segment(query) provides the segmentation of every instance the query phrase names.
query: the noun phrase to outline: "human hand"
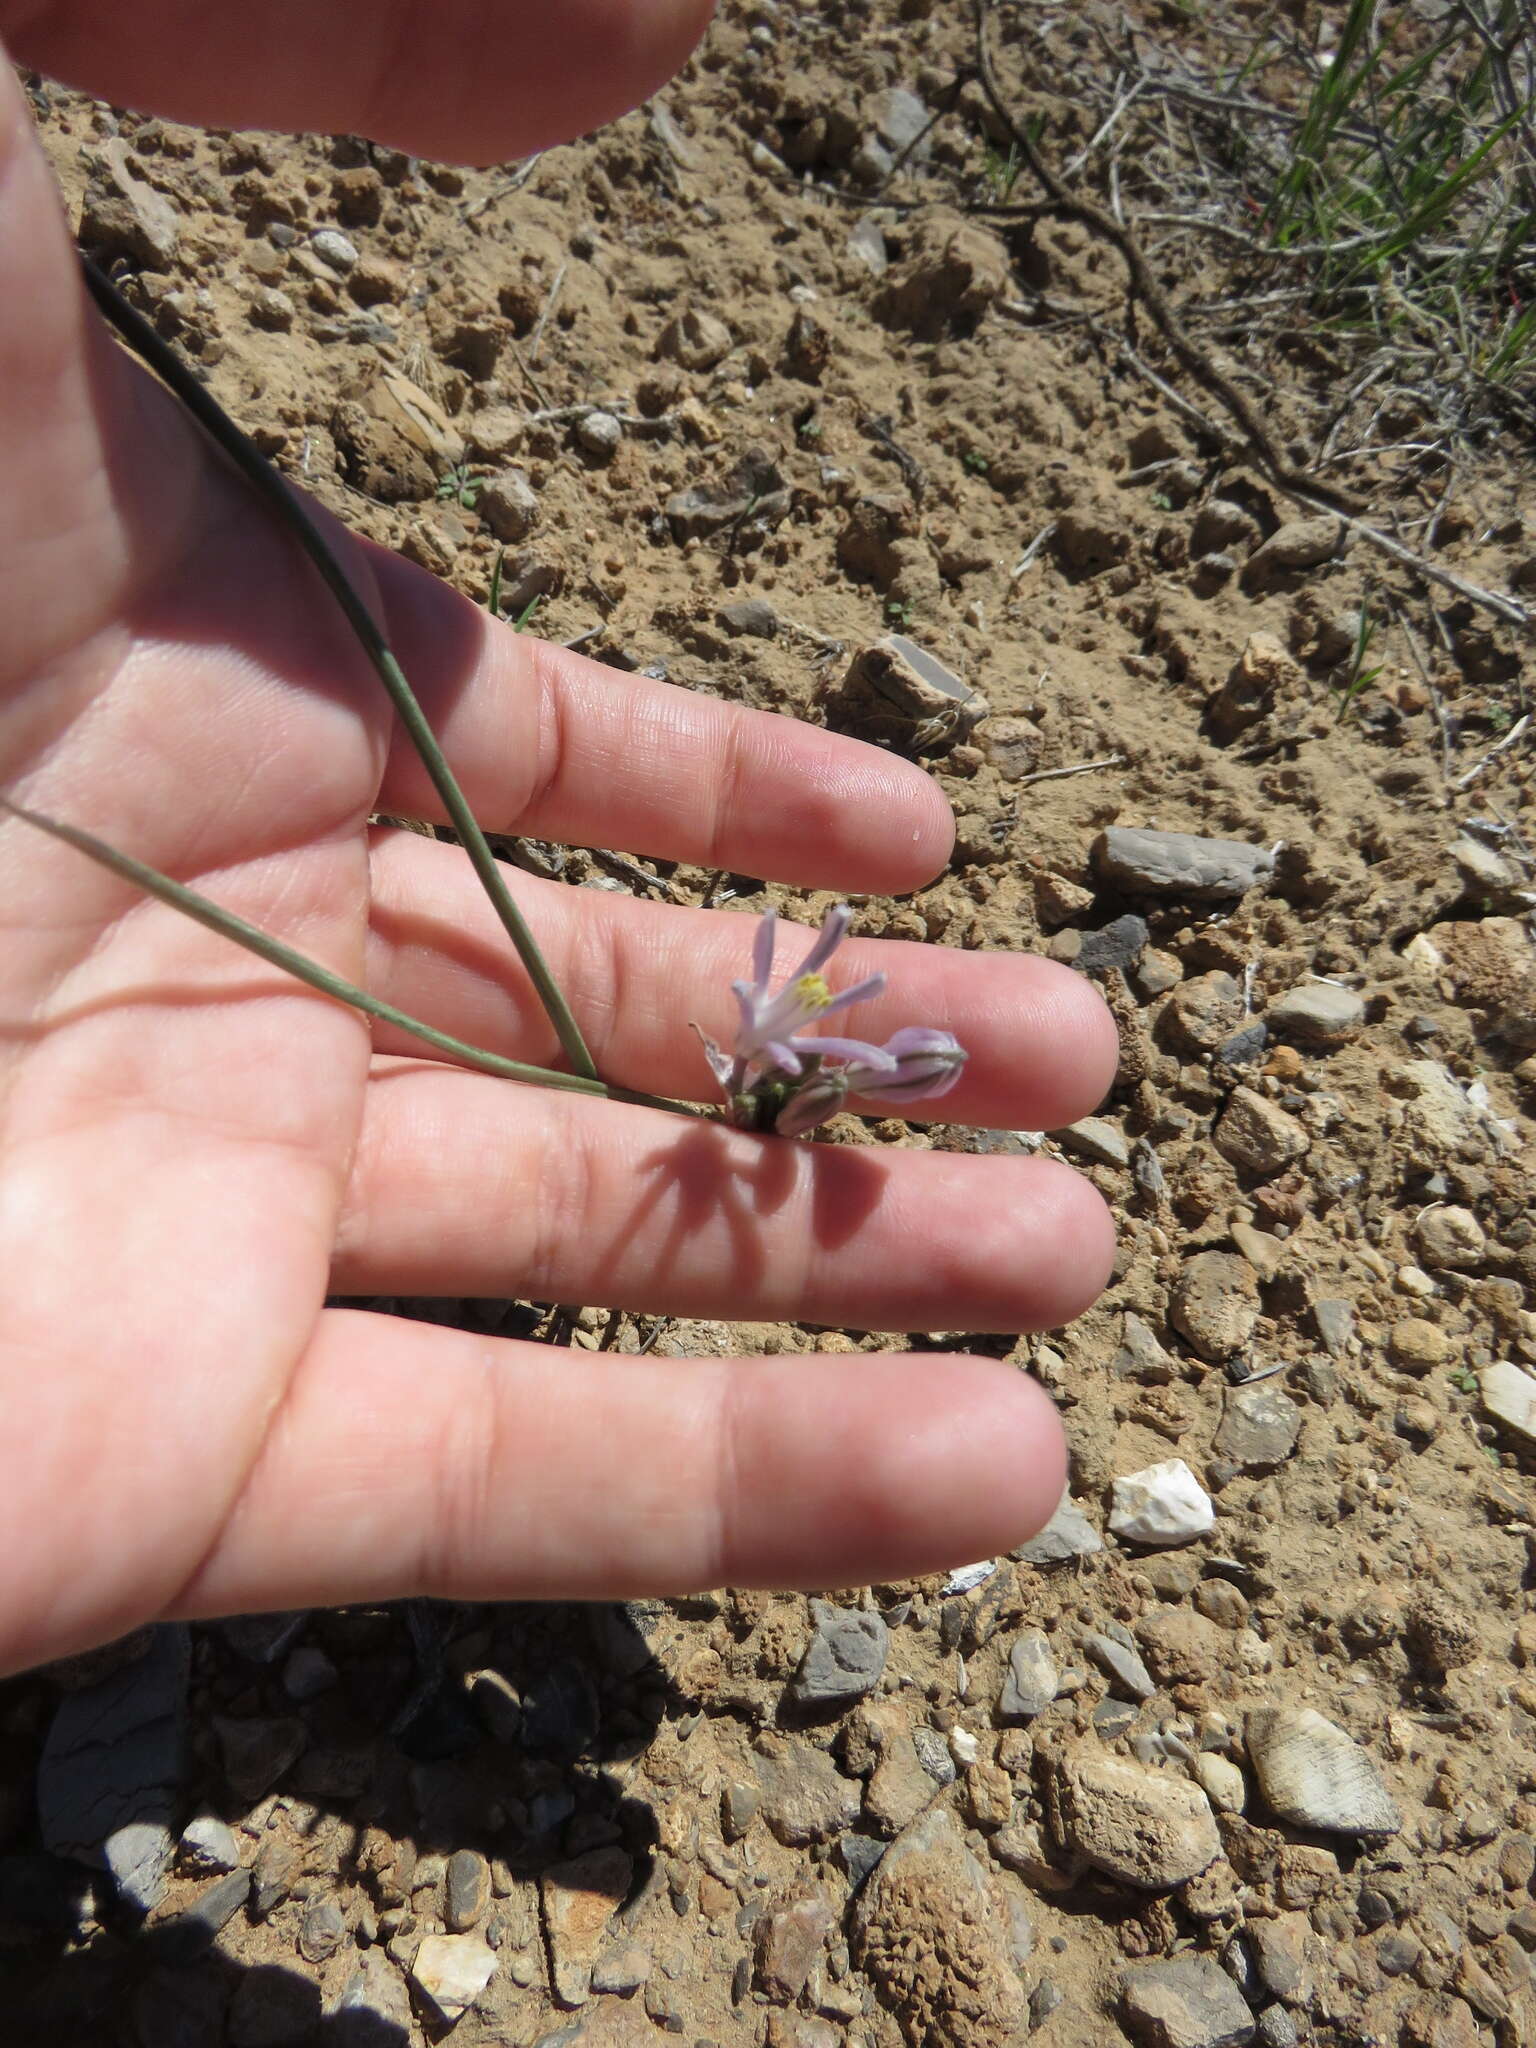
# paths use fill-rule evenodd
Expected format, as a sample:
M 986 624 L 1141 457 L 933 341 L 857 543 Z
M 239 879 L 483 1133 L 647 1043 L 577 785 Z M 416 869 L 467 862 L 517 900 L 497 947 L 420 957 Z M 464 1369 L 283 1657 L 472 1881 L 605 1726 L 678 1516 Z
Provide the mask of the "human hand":
M 325 1308 L 327 1293 L 511 1295 L 706 1316 L 905 1329 L 1050 1327 L 1086 1307 L 1108 1274 L 1111 1230 L 1093 1189 L 1054 1162 L 791 1143 L 435 1064 L 11 818 L 0 823 L 0 1270 L 3 1274 L 0 1671 L 84 1647 L 151 1619 L 407 1595 L 598 1598 L 726 1584 L 858 1584 L 995 1552 L 1027 1535 L 1055 1506 L 1064 1472 L 1059 1426 L 1044 1393 L 1009 1365 L 942 1355 L 627 1361 Z M 310 564 L 91 314 L 21 93 L 0 70 L 0 787 L 166 871 L 411 1012 L 511 1057 L 550 1063 L 554 1036 L 457 848 L 366 825 L 372 811 L 438 816 L 428 782 Z M 849 740 L 614 673 L 506 630 L 423 572 L 336 532 L 487 829 L 614 846 L 842 891 L 906 891 L 943 867 L 952 829 L 941 794 L 917 769 Z M 184 118 L 364 129 L 416 150 L 502 158 L 607 114 L 649 89 L 684 50 L 700 10 L 584 0 L 607 25 L 581 66 L 590 99 L 558 98 L 567 68 L 517 14 L 511 92 L 454 33 L 454 7 L 396 10 L 412 61 L 354 87 L 345 60 L 318 62 L 315 38 L 358 22 L 362 8 L 212 10 L 189 51 L 146 0 L 134 18 L 103 9 L 82 57 L 68 39 L 79 10 L 0 3 L 24 59 Z M 516 890 L 607 1079 L 656 1093 L 708 1092 L 690 1020 L 727 1039 L 755 928 L 743 915 L 676 910 L 517 876 Z M 859 1015 L 861 1036 L 916 1022 L 954 1030 L 971 1054 L 944 1116 L 1007 1127 L 1055 1127 L 1093 1108 L 1114 1074 L 1114 1027 L 1086 982 L 1045 962 L 849 941 L 846 980 L 884 967 L 891 989 Z M 287 56 L 246 63 L 236 37 Z

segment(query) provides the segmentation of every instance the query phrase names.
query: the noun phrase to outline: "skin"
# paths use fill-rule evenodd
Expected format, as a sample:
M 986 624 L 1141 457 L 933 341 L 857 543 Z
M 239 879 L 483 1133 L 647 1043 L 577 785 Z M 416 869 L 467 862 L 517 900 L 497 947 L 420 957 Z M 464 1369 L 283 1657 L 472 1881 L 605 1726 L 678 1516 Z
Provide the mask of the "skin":
M 1088 1306 L 1109 1274 L 1112 1230 L 1092 1188 L 1055 1162 L 795 1144 L 520 1086 L 428 1061 L 14 820 L 0 820 L 0 1399 L 0 1671 L 81 1649 L 152 1619 L 400 1596 L 597 1599 L 721 1584 L 862 1584 L 994 1553 L 1031 1533 L 1053 1510 L 1065 1476 L 1060 1426 L 1044 1393 L 1009 1365 L 944 1355 L 634 1361 L 497 1340 L 323 1306 L 328 1293 L 494 1293 L 703 1316 L 914 1330 L 1054 1327 Z M 0 69 L 0 788 L 134 853 L 455 1034 L 543 1063 L 554 1040 L 460 855 L 415 835 L 367 829 L 373 809 L 433 815 L 429 793 L 370 673 L 305 561 L 91 314 L 21 92 Z M 625 677 L 510 632 L 410 564 L 341 536 L 487 829 L 601 843 L 842 891 L 910 891 L 944 868 L 952 824 L 939 790 L 918 770 L 850 740 Z M 669 75 L 703 22 L 683 0 L 579 0 L 579 82 L 532 0 L 199 7 L 149 0 L 134 7 L 0 0 L 13 55 L 100 94 L 193 121 L 367 132 L 419 153 L 499 161 L 618 113 Z M 973 1055 L 945 1118 L 1054 1128 L 1093 1109 L 1114 1076 L 1113 1023 L 1086 982 L 1046 962 L 850 940 L 832 965 L 835 985 L 883 966 L 892 989 L 845 1020 L 869 1038 L 913 1020 L 956 1031 Z M 516 878 L 521 898 L 608 1078 L 654 1092 L 705 1092 L 690 1021 L 728 1038 L 752 923 Z M 781 933 L 781 971 L 810 944 Z M 487 37 L 517 59 L 487 66 Z

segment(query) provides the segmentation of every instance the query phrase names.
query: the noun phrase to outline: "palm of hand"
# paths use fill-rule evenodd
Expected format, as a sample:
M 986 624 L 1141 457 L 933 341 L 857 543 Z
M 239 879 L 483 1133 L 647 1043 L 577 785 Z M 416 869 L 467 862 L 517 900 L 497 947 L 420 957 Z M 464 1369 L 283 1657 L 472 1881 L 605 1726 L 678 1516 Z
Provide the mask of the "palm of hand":
M 1039 1522 L 1060 1487 L 1054 1423 L 1018 1376 L 968 1360 L 870 1359 L 625 1366 L 324 1309 L 327 1291 L 486 1292 L 875 1327 L 1021 1328 L 1075 1311 L 1103 1280 L 1108 1232 L 1091 1190 L 1050 1165 L 801 1147 L 526 1088 L 403 1056 L 411 1050 L 11 820 L 1 824 L 5 984 L 0 1020 L 0 1370 L 8 1416 L 0 1521 L 11 1580 L 0 1610 L 0 1670 L 78 1646 L 156 1616 L 410 1592 L 607 1594 L 753 1579 L 851 1581 L 981 1552 Z M 7 105 L 10 182 L 0 193 L 0 300 L 33 308 L 0 348 L 0 783 L 194 886 L 403 1007 L 513 1057 L 551 1062 L 553 1039 L 457 853 L 406 833 L 369 834 L 375 807 L 432 815 L 426 783 L 392 728 L 381 692 L 310 568 L 163 397 L 97 334 L 80 296 L 43 171 Z M 405 564 L 361 548 L 352 550 L 482 821 L 846 888 L 911 888 L 943 862 L 947 816 L 925 777 L 845 741 L 624 680 L 513 638 Z M 519 889 L 607 1078 L 695 1096 L 704 1081 L 684 1020 L 723 1032 L 748 943 L 746 923 L 533 884 Z M 974 1048 L 955 1116 L 1039 1127 L 1085 1112 L 1110 1078 L 1113 1034 L 1084 986 L 1046 967 L 868 946 L 848 970 L 891 969 L 877 1021 L 949 1024 Z

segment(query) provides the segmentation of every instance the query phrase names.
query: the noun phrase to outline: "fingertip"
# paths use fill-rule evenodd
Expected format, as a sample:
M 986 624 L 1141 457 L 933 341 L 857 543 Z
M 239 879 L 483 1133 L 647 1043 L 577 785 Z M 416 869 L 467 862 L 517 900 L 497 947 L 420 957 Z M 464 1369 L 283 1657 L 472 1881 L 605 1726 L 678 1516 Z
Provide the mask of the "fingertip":
M 952 810 L 935 780 L 917 765 L 857 740 L 817 732 L 814 753 L 803 762 L 805 800 L 819 815 L 816 876 L 804 878 L 810 884 L 872 894 L 903 894 L 930 884 L 948 866 L 956 836 Z
M 1036 1069 L 1037 1083 L 1055 1097 L 1055 1114 L 1049 1128 L 1059 1128 L 1097 1110 L 1114 1084 L 1121 1055 L 1118 1025 L 1101 993 L 1086 976 L 1060 963 L 1037 958 L 1032 961 L 1033 1024 L 1044 1058 Z
M 1116 1229 L 1113 1215 L 1103 1197 L 1084 1175 L 1062 1161 L 1038 1157 L 1020 1168 L 1028 1177 L 1028 1200 L 1020 1212 L 1027 1217 L 1029 1267 L 1024 1278 L 1025 1300 L 1014 1304 L 1013 1315 L 999 1327 L 1056 1328 L 1070 1322 L 1093 1305 L 1111 1278 L 1116 1254 Z
M 897 1505 L 902 1525 L 889 1531 L 893 1568 L 887 1576 L 905 1577 L 1002 1554 L 1032 1536 L 1054 1513 L 1067 1480 L 1066 1442 L 1060 1419 L 1045 1389 L 1014 1365 L 967 1356 L 942 1354 L 910 1359 L 896 1384 L 881 1389 L 885 1413 L 898 1415 L 905 1395 L 921 1415 L 920 1427 L 905 1431 L 888 1425 L 870 1459 L 870 1487 L 879 1497 Z M 919 1383 L 906 1388 L 898 1383 L 909 1372 Z

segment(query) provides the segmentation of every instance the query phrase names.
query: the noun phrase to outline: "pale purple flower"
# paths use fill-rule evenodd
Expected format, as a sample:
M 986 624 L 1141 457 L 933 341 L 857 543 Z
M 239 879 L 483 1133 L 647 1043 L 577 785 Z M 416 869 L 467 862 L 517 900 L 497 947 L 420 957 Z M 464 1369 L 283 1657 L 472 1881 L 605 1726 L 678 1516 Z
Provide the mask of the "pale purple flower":
M 937 1097 L 949 1091 L 959 1079 L 968 1055 L 953 1034 L 928 1027 L 903 1027 L 889 1038 L 881 1050 L 894 1066 L 869 1067 L 857 1059 L 840 1071 L 848 1093 L 900 1104 Z
M 772 1129 L 787 1138 L 804 1134 L 837 1113 L 851 1094 L 901 1105 L 946 1093 L 958 1079 L 967 1054 L 951 1033 L 914 1025 L 897 1031 L 884 1045 L 822 1034 L 814 1028 L 826 1018 L 884 990 L 885 975 L 877 973 L 834 994 L 821 971 L 848 931 L 852 918 L 847 906 L 834 906 L 798 971 L 777 990 L 770 989 L 777 919 L 770 909 L 760 922 L 753 949 L 753 980 L 732 983 L 740 1011 L 740 1026 L 730 1054 L 700 1032 L 708 1062 L 725 1095 L 732 1121 L 745 1128 Z
M 864 1041 L 810 1034 L 811 1028 L 830 1016 L 884 990 L 885 976 L 877 972 L 834 995 L 820 971 L 846 935 L 853 913 L 840 904 L 827 912 L 820 934 L 795 975 L 775 993 L 769 989 L 776 935 L 776 914 L 771 908 L 763 916 L 753 945 L 753 982 L 732 983 L 742 1018 L 734 1048 L 736 1063 L 743 1070 L 754 1065 L 793 1077 L 801 1074 L 806 1058 L 839 1058 L 867 1065 L 875 1072 L 895 1072 L 895 1057 Z

